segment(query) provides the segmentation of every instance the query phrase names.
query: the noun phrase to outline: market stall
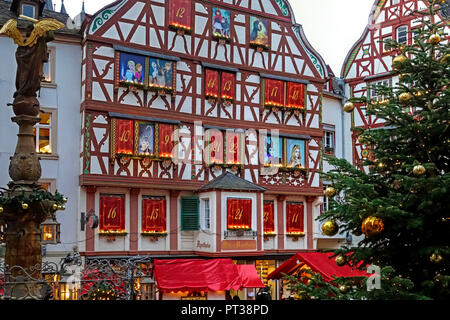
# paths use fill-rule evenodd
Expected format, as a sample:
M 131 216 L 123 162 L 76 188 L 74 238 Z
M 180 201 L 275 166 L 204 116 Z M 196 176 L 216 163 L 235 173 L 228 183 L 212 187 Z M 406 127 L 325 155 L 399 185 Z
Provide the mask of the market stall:
M 154 277 L 159 293 L 159 299 L 166 300 L 225 300 L 226 296 L 226 291 L 233 290 L 241 290 L 244 288 L 263 288 L 264 285 L 258 275 L 254 265 L 234 265 L 231 259 L 213 259 L 209 260 L 191 259 L 175 259 L 173 260 L 154 260 Z

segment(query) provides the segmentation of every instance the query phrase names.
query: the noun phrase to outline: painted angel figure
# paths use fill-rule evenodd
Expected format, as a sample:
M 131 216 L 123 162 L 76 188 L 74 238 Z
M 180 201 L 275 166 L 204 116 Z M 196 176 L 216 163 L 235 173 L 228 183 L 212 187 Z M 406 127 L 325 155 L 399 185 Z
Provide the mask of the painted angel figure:
M 36 93 L 39 89 L 43 74 L 43 64 L 48 61 L 48 56 L 47 43 L 54 39 L 53 31 L 63 28 L 64 24 L 54 19 L 43 19 L 37 20 L 30 18 L 26 18 L 34 23 L 28 26 L 26 41 L 22 36 L 17 27 L 17 20 L 11 19 L 6 22 L 0 30 L 0 34 L 4 34 L 13 39 L 18 46 L 16 53 L 17 68 L 16 79 L 16 92 L 13 94 L 15 99 L 14 104 L 15 106 L 26 100 L 35 100 L 37 95 Z M 22 112 L 32 115 L 37 115 L 36 110 L 22 110 Z M 24 106 L 28 103 L 22 103 Z

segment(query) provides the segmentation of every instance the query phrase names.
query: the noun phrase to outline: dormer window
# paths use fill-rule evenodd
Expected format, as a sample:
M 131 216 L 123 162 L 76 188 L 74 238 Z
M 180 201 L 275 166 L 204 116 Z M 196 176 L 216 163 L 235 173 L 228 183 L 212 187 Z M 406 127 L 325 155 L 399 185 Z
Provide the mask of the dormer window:
M 37 6 L 34 4 L 25 2 L 21 4 L 21 15 L 22 15 L 35 19 L 37 19 Z

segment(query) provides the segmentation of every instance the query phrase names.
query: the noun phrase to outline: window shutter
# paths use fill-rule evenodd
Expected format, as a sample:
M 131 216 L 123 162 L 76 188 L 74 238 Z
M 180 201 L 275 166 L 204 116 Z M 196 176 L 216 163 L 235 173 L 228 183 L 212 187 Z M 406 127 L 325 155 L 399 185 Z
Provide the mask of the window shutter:
M 186 231 L 199 230 L 199 197 L 182 197 L 181 200 L 181 230 Z

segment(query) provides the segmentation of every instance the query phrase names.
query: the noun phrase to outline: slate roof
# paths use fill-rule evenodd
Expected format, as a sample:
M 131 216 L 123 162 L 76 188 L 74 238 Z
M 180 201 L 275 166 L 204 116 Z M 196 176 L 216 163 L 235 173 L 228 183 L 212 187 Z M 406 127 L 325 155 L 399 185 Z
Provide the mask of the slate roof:
M 255 192 L 263 192 L 268 190 L 264 188 L 252 183 L 237 176 L 227 171 L 226 173 L 216 178 L 200 188 L 198 191 L 201 192 L 213 190 L 221 190 Z
M 11 2 L 6 1 L 4 0 L 0 0 L 0 29 L 4 23 L 11 19 L 17 19 L 14 13 L 10 11 Z M 57 20 L 65 24 L 66 24 L 69 17 L 69 14 L 64 14 L 57 12 L 44 9 L 43 12 L 43 18 L 52 18 Z M 66 26 L 65 28 L 55 31 L 56 34 L 60 34 L 71 35 L 81 37 L 80 29 L 68 29 Z M 18 18 L 18 29 L 25 28 L 30 22 L 26 22 Z

